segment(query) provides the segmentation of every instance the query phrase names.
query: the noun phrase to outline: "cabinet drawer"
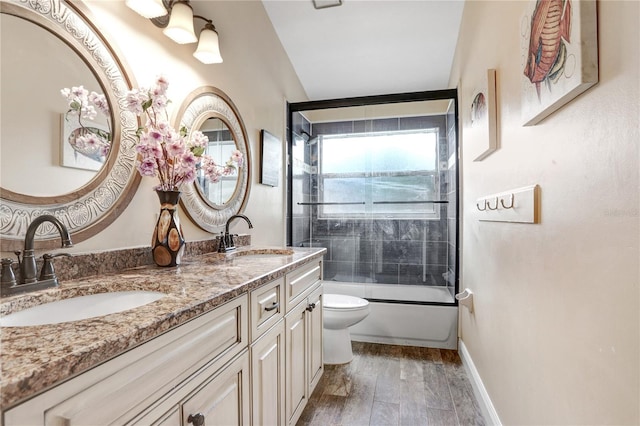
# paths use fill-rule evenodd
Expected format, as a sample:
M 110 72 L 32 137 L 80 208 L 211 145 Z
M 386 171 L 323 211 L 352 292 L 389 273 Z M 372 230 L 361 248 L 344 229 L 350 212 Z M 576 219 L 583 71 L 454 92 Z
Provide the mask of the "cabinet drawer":
M 218 425 L 225 426 L 235 426 L 248 425 L 250 417 L 249 368 L 249 354 L 245 353 L 223 369 L 214 377 L 195 390 L 182 405 L 182 426 L 198 423 L 191 418 L 200 417 L 203 425 L 212 426 Z
M 123 423 L 164 395 L 197 370 L 211 364 L 222 365 L 238 354 L 248 343 L 248 297 L 245 295 L 230 302 L 150 341 L 41 395 L 5 414 L 6 424 L 23 423 L 30 416 L 29 412 L 44 412 L 44 422 L 48 425 L 77 425 Z
M 283 277 L 264 285 L 257 289 L 252 291 L 250 295 L 250 307 L 251 311 L 250 316 L 251 320 L 251 341 L 254 341 L 284 316 L 284 287 L 285 281 Z
M 287 274 L 285 278 L 286 298 L 286 310 L 287 312 L 305 298 L 309 289 L 316 283 L 320 281 L 322 277 L 322 261 L 314 261 Z

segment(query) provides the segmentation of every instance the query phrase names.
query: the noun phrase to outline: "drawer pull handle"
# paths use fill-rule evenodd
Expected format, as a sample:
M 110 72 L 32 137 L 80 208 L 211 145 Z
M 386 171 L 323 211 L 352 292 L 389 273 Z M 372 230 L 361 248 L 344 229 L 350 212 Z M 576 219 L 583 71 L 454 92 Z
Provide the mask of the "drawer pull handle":
M 204 426 L 205 424 L 205 417 L 202 413 L 198 413 L 194 415 L 189 415 L 187 421 L 195 426 Z
M 266 312 L 267 311 L 271 311 L 277 309 L 279 306 L 279 302 L 272 302 L 274 303 L 270 306 L 264 308 Z
M 311 303 L 307 306 L 306 310 L 310 312 L 314 311 L 313 310 L 316 306 L 316 304 L 315 303 Z

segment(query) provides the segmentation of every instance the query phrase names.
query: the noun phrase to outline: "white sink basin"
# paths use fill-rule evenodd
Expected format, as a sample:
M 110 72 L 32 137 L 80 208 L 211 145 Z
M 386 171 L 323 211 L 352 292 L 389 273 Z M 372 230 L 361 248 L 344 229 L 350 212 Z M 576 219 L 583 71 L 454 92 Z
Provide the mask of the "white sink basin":
M 55 301 L 36 306 L 4 316 L 0 318 L 0 327 L 19 327 L 61 323 L 75 321 L 107 315 L 124 311 L 142 306 L 155 301 L 166 295 L 162 293 L 149 291 L 122 291 L 116 292 L 94 294 Z

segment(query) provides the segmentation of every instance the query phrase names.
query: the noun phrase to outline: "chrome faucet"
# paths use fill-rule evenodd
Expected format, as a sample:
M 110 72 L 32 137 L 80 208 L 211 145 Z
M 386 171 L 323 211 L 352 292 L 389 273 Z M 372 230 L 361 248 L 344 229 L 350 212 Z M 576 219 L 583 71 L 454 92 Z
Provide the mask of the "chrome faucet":
M 36 231 L 41 224 L 45 222 L 50 222 L 56 227 L 60 235 L 62 243 L 62 247 L 69 247 L 73 246 L 69 232 L 65 225 L 53 215 L 42 215 L 34 219 L 28 228 L 25 237 L 24 250 L 22 254 L 22 260 L 20 260 L 20 253 L 17 251 L 20 273 L 20 277 L 19 284 L 9 277 L 5 278 L 5 271 L 7 275 L 10 268 L 10 262 L 7 262 L 8 259 L 3 259 L 3 275 L 2 284 L 12 284 L 9 286 L 2 286 L 2 296 L 38 290 L 59 285 L 53 269 L 52 259 L 63 254 L 56 255 L 46 254 L 43 256 L 44 262 L 39 280 L 38 278 L 36 260 L 34 252 L 34 243 Z
M 225 227 L 225 233 L 221 236 L 220 241 L 218 248 L 218 252 L 226 252 L 231 251 L 235 249 L 234 235 L 229 233 L 230 224 L 234 219 L 239 218 L 244 219 L 247 223 L 249 228 L 252 230 L 253 226 L 249 218 L 241 214 L 237 214 L 230 217 L 227 221 Z

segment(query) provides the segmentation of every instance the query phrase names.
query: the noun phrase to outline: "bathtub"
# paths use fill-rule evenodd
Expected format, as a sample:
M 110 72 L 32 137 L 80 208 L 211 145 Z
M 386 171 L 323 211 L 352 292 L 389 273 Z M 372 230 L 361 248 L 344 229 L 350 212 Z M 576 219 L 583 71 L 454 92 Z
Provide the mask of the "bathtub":
M 457 349 L 457 329 L 458 307 L 454 305 L 416 304 L 409 301 L 440 303 L 453 303 L 454 299 L 449 289 L 442 287 L 374 284 L 328 281 L 323 281 L 324 293 L 352 295 L 370 300 L 370 315 L 361 322 L 350 328 L 351 339 L 355 341 L 448 349 Z M 379 300 L 400 299 L 407 300 L 407 303 L 398 302 L 390 303 Z

